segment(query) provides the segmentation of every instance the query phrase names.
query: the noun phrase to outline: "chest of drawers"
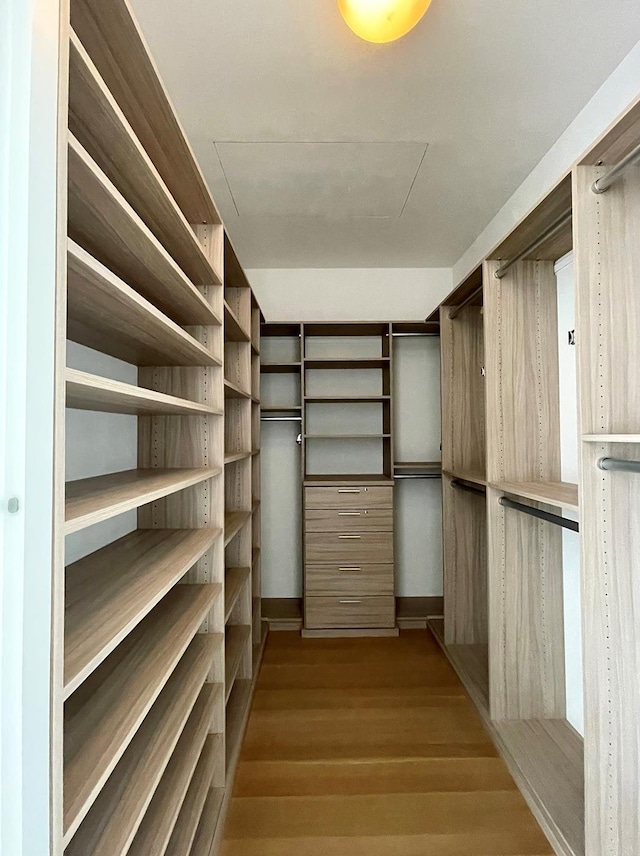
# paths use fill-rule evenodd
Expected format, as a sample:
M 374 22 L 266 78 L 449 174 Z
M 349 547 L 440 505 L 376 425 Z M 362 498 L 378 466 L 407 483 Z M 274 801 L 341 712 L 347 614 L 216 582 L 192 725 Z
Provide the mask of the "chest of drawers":
M 332 486 L 306 486 L 304 498 L 304 536 L 305 582 L 304 601 L 305 631 L 351 632 L 393 632 L 396 626 L 395 605 L 393 507 L 393 485 L 372 485 L 354 480 L 353 482 Z

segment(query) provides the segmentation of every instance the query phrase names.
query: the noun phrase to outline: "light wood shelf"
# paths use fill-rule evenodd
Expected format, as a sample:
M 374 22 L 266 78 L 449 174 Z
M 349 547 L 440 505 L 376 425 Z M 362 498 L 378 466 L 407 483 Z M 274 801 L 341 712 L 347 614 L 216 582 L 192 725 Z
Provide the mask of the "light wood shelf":
M 393 484 L 393 478 L 380 473 L 372 474 L 317 474 L 311 473 L 306 475 L 304 482 L 305 485 L 311 485 L 315 484 L 320 485 L 335 485 L 343 484 L 348 485 L 354 482 L 365 482 L 372 485 L 378 484 L 383 485 Z
M 275 413 L 292 412 L 299 413 L 302 409 L 301 405 L 281 406 L 266 405 L 262 405 L 260 410 L 264 413 Z
M 183 468 L 179 469 L 138 469 L 73 481 L 66 483 L 65 521 L 65 533 L 69 534 L 113 517 L 212 478 L 219 474 L 220 470 L 205 468 Z
M 246 725 L 252 692 L 252 680 L 245 679 L 236 681 L 226 707 L 226 727 L 227 731 L 226 752 L 226 764 L 229 769 L 233 760 L 239 757 L 242 739 Z
M 478 708 L 485 716 L 489 716 L 489 677 L 488 644 L 467 644 L 445 645 L 445 636 L 444 619 L 438 618 L 428 618 L 427 625 L 450 661 L 465 688 Z
M 392 396 L 388 395 L 374 395 L 370 396 L 326 396 L 322 397 L 316 396 L 305 396 L 305 404 L 311 404 L 340 403 L 354 404 L 361 403 L 383 403 L 390 402 Z
M 304 362 L 304 369 L 380 369 L 389 368 L 390 364 L 390 357 L 377 357 L 375 358 L 332 358 L 312 359 L 306 358 Z
M 268 374 L 295 374 L 301 372 L 302 363 L 299 361 L 292 361 L 294 362 L 274 363 L 261 363 L 261 373 Z
M 218 528 L 193 530 L 138 530 L 66 567 L 64 696 L 65 700 L 87 678 L 217 540 L 222 533 Z
M 442 470 L 442 465 L 440 461 L 433 461 L 427 462 L 423 461 L 413 462 L 400 462 L 394 461 L 394 470 L 401 472 L 420 471 L 440 473 Z
M 221 274 L 214 270 L 201 244 L 133 130 L 77 36 L 71 30 L 69 84 L 69 122 L 70 130 L 132 206 L 141 218 L 195 285 L 221 284 Z
M 135 415 L 222 415 L 222 411 L 213 407 L 107 378 L 72 369 L 66 368 L 66 407 L 73 409 Z
M 251 568 L 247 567 L 231 567 L 226 569 L 225 574 L 225 623 L 228 622 L 230 616 L 236 604 L 244 586 L 249 581 L 251 574 Z
M 222 684 L 205 684 L 176 746 L 129 850 L 127 856 L 146 856 L 163 854 L 169 843 L 191 783 L 196 774 L 197 766 L 204 750 L 205 742 L 211 738 L 214 754 L 222 751 L 220 735 L 212 735 L 208 739 L 208 732 L 211 726 L 216 696 L 222 695 Z
M 225 521 L 224 544 L 226 547 L 242 528 L 251 518 L 251 512 L 247 511 L 231 511 L 225 513 Z
M 246 451 L 242 452 L 235 452 L 225 453 L 224 464 L 226 465 L 240 461 L 251 457 L 251 451 Z
M 488 482 L 485 474 L 478 472 L 454 472 L 442 469 L 442 474 L 450 478 L 485 487 L 487 486 Z
M 370 440 L 368 439 L 378 440 L 387 439 L 392 436 L 388 433 L 383 433 L 375 434 L 305 434 L 304 437 L 307 440 L 312 440 L 316 439 L 321 440 Z
M 73 241 L 68 241 L 68 338 L 74 341 L 139 366 L 157 366 L 161 365 L 194 366 L 221 365 L 221 360 L 111 271 Z
M 586 434 L 581 437 L 584 442 L 597 443 L 612 443 L 629 444 L 640 443 L 640 434 Z
M 252 502 L 252 514 L 255 514 L 259 509 L 261 505 L 261 501 L 259 499 L 255 498 L 254 498 Z
M 236 315 L 225 299 L 224 305 L 225 339 L 229 341 L 238 342 L 250 342 L 251 337 L 248 331 L 244 329 Z
M 165 852 L 165 856 L 189 856 L 206 800 L 211 792 L 213 794 L 208 808 L 213 812 L 216 804 L 218 809 L 215 813 L 216 823 L 224 793 L 223 789 L 210 789 L 215 766 L 218 762 L 218 754 L 221 749 L 217 735 L 209 735 L 206 741 L 183 802 L 170 839 Z
M 220 325 L 220 320 L 211 306 L 179 267 L 138 215 L 75 138 L 70 133 L 68 150 L 69 202 L 69 236 L 142 294 L 146 298 L 175 321 L 182 324 Z
M 116 766 L 83 822 L 65 850 L 66 856 L 110 856 L 115 853 L 127 853 L 175 749 L 185 753 L 184 735 L 187 748 L 201 737 L 203 741 L 212 718 L 214 693 L 222 691 L 221 685 L 201 691 L 213 658 L 215 638 L 201 634 L 194 639 Z
M 226 700 L 228 700 L 234 685 L 239 668 L 247 647 L 247 643 L 251 635 L 251 627 L 247 625 L 227 625 L 225 632 L 225 690 Z
M 64 788 L 64 844 L 68 844 L 78 828 L 159 695 L 211 607 L 219 591 L 218 587 L 205 585 L 177 585 L 157 606 L 65 703 Z M 221 645 L 222 636 L 212 637 L 212 644 Z
M 499 482 L 491 485 L 491 487 L 522 498 L 545 503 L 549 505 L 577 510 L 579 509 L 579 493 L 577 484 L 560 482 Z
M 243 389 L 237 384 L 225 377 L 224 382 L 224 394 L 226 398 L 232 398 L 251 399 L 251 393 Z

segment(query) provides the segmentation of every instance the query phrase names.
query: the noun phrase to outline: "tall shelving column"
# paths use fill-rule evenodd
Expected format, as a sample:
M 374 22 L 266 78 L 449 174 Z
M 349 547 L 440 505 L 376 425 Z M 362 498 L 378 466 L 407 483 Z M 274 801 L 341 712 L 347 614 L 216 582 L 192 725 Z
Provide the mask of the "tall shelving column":
M 640 251 L 637 238 L 640 228 L 640 168 L 631 165 L 605 192 L 595 193 L 593 185 L 639 145 L 637 132 L 640 110 L 637 105 L 574 171 L 574 189 L 578 322 L 577 335 L 581 397 L 580 419 L 582 471 L 581 516 L 584 535 L 582 547 L 585 696 L 586 856 L 607 856 L 640 852 L 640 630 L 640 579 L 637 536 L 639 530 L 640 476 L 632 470 L 606 471 L 598 463 L 607 458 L 623 461 L 622 468 L 640 460 L 640 402 L 637 379 L 640 368 L 640 296 Z
M 137 511 L 137 529 L 55 572 L 65 580 L 66 600 L 54 616 L 53 674 L 61 676 L 53 691 L 52 846 L 53 856 L 109 856 L 116 853 L 209 856 L 219 836 L 264 639 L 259 616 L 259 568 L 254 568 L 251 517 L 259 509 L 258 432 L 252 432 L 252 408 L 259 418 L 259 388 L 252 388 L 252 349 L 259 349 L 259 310 L 126 0 L 71 0 L 68 173 L 69 232 L 66 282 L 67 325 L 59 325 L 59 352 L 67 339 L 137 367 L 137 385 L 66 368 L 64 394 L 68 409 L 132 415 L 138 417 L 137 469 L 67 482 L 64 521 L 57 526 L 66 537 L 83 531 L 96 544 L 104 536 L 89 528 Z M 95 447 L 96 472 L 103 466 L 100 446 Z

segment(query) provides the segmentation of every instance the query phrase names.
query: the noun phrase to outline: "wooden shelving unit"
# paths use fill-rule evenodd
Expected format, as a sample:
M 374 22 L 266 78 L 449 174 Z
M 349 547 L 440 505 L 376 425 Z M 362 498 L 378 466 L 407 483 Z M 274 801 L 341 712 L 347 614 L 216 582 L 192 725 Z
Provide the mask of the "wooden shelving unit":
M 265 638 L 260 611 L 260 310 L 126 0 L 72 0 L 69 45 L 68 202 L 68 233 L 60 248 L 68 262 L 60 287 L 59 354 L 68 340 L 103 355 L 102 366 L 112 357 L 136 367 L 137 382 L 128 382 L 61 364 L 58 374 L 58 412 L 82 410 L 88 420 L 112 413 L 138 428 L 135 468 L 113 473 L 102 467 L 100 441 L 95 443 L 95 470 L 68 482 L 58 518 L 54 598 L 51 856 L 111 856 L 115 854 L 187 856 L 217 852 L 235 769 L 227 767 L 227 756 L 239 751 Z M 62 419 L 57 444 L 58 470 L 63 469 L 65 432 Z M 80 557 L 64 566 L 65 537 L 73 555 Z

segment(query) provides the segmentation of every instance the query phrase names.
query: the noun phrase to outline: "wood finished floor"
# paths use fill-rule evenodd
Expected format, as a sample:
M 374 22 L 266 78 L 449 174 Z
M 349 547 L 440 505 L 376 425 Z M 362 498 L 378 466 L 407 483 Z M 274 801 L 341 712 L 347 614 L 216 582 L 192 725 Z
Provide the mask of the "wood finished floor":
M 399 638 L 304 640 L 296 633 L 270 633 L 246 735 L 227 822 L 223 856 L 552 856 L 553 852 L 495 750 L 461 684 L 433 639 L 426 631 L 404 631 Z

